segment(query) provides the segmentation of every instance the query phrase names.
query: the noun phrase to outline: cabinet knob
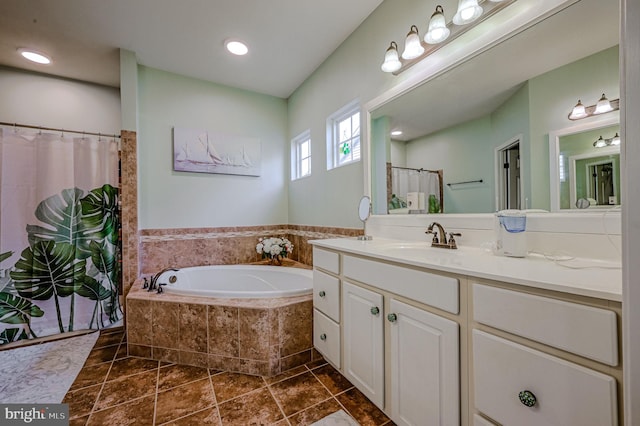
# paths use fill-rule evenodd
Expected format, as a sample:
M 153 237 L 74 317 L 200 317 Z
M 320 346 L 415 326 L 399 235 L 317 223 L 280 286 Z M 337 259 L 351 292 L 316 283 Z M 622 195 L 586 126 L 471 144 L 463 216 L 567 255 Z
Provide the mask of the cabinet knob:
M 322 296 L 322 298 L 326 296 L 326 292 L 323 290 L 318 293 L 321 298 Z
M 370 310 L 371 314 L 374 315 L 378 315 L 380 311 L 378 307 L 372 307 Z
M 518 395 L 520 402 L 524 405 L 528 407 L 532 407 L 536 405 L 537 401 L 536 397 L 531 391 L 527 390 L 522 390 L 524 391 L 520 391 Z
M 320 336 L 320 340 L 325 341 L 327 339 L 327 335 L 324 333 L 323 332 Z
M 397 319 L 397 315 L 395 313 L 391 313 L 387 315 L 387 318 L 389 322 L 395 322 Z

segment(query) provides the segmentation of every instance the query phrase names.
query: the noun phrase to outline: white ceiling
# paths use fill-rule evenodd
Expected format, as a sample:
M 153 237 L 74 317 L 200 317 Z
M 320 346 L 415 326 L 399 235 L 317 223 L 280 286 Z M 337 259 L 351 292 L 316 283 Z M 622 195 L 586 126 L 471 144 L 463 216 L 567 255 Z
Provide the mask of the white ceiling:
M 119 48 L 135 51 L 139 64 L 196 78 L 284 98 L 288 97 L 360 24 L 383 0 L 328 0 L 314 1 L 292 0 L 0 0 L 0 65 L 35 71 L 117 87 L 119 83 Z M 15 53 L 21 46 L 47 52 L 53 59 L 53 64 L 46 66 L 30 64 Z M 224 39 L 237 37 L 249 45 L 250 53 L 242 58 L 231 55 L 224 50 Z

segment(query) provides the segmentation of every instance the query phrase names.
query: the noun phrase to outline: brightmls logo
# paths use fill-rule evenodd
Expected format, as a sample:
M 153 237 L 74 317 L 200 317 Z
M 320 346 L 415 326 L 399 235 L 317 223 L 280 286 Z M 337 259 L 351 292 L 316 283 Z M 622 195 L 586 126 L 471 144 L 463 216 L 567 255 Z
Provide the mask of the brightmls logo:
M 22 425 L 29 424 L 45 426 L 69 426 L 69 417 L 68 404 L 0 404 L 0 425 Z

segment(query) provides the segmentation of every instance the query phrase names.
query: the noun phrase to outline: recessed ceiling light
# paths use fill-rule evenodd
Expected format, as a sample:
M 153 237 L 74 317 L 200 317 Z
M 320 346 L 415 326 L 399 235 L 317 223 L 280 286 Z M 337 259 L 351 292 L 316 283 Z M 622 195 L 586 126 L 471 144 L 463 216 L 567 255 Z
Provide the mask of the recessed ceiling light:
M 241 56 L 247 54 L 248 52 L 248 47 L 242 42 L 237 40 L 231 39 L 229 39 L 225 41 L 225 46 L 230 53 Z
M 27 49 L 22 48 L 17 50 L 24 58 L 30 61 L 40 64 L 50 64 L 52 59 L 48 56 L 42 53 Z
M 400 130 L 396 130 L 391 132 L 391 136 L 397 136 L 402 135 L 403 132 Z

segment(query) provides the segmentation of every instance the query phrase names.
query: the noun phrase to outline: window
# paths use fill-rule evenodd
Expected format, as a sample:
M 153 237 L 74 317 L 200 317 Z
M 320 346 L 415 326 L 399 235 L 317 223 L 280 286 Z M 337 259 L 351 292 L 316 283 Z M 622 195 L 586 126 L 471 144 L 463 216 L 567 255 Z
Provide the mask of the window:
M 292 140 L 291 147 L 291 180 L 295 180 L 307 176 L 311 175 L 311 146 L 310 131 L 307 130 Z
M 327 144 L 327 168 L 331 169 L 355 162 L 360 160 L 361 147 L 360 140 L 360 103 L 354 102 L 344 107 L 329 118 L 327 122 L 328 137 Z

